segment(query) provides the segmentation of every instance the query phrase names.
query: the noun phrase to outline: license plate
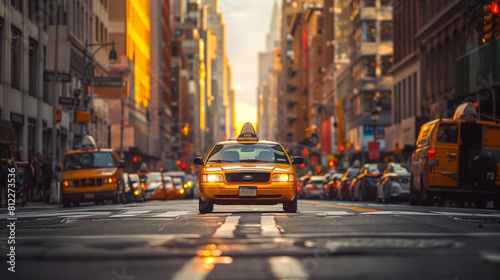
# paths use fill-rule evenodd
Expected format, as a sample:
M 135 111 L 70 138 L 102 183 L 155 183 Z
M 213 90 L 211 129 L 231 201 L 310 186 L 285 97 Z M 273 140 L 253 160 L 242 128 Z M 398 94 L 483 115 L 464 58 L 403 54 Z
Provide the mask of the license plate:
M 94 194 L 92 193 L 87 193 L 89 194 L 84 194 L 84 197 L 87 198 L 94 198 Z
M 239 187 L 239 196 L 246 197 L 256 197 L 257 195 L 257 187 L 253 186 L 255 187 Z

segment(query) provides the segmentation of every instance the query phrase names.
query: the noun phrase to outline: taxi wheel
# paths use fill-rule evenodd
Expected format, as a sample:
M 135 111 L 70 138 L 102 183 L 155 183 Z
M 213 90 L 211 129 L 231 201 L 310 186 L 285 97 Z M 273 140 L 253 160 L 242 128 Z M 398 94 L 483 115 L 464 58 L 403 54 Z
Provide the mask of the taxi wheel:
M 72 202 L 73 206 L 75 207 L 79 207 L 80 205 L 80 203 L 78 202 L 74 202 L 76 201 Z
M 500 197 L 496 197 L 498 198 L 494 199 L 493 203 L 494 205 L 494 209 L 496 210 L 500 210 Z
M 283 202 L 283 210 L 287 213 L 296 213 L 297 211 L 297 196 L 295 196 L 294 200 L 290 202 Z
M 213 203 L 209 201 L 203 201 L 200 197 L 199 200 L 199 212 L 202 213 L 209 213 L 213 212 Z
M 115 204 L 119 204 L 120 202 L 120 195 L 118 194 L 118 190 L 112 200 L 112 203 Z
M 63 200 L 63 206 L 66 207 L 70 207 L 71 206 L 71 202 L 66 200 Z

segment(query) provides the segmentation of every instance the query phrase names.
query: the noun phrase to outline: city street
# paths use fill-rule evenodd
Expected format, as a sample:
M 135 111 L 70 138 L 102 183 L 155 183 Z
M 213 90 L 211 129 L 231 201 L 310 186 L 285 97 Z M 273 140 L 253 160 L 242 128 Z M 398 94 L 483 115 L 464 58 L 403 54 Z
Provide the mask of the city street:
M 255 279 L 497 279 L 500 274 L 500 212 L 488 209 L 410 206 L 406 204 L 381 204 L 307 200 L 299 200 L 297 213 L 291 214 L 284 213 L 281 206 L 215 206 L 213 214 L 198 214 L 198 200 L 168 200 L 120 205 L 83 203 L 81 207 L 65 208 L 59 205 L 30 206 L 16 209 L 16 273 L 7 277 L 6 256 L 2 255 L 1 279 Z M 7 251 L 7 211 L 4 207 L 0 213 L 0 236 L 2 252 Z

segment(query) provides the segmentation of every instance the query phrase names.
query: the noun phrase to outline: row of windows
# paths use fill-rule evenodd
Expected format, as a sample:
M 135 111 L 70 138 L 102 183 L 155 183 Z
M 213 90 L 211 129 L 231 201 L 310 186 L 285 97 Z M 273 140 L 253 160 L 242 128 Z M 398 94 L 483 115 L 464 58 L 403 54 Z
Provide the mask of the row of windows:
M 352 37 L 353 45 L 359 47 L 362 42 L 388 42 L 392 41 L 392 35 L 393 25 L 392 21 L 382 21 L 371 20 L 367 21 L 361 21 L 358 27 L 354 31 Z M 377 40 L 377 33 L 379 33 L 379 40 Z M 376 31 L 379 30 L 379 32 Z
M 392 5 L 392 0 L 378 0 L 380 1 L 374 0 L 354 0 L 350 2 L 351 20 L 352 20 L 358 15 L 361 8 L 364 7 L 377 7 L 377 2 L 379 2 L 380 7 L 391 7 Z
M 362 78 L 369 78 L 378 76 L 383 75 L 389 75 L 389 71 L 393 64 L 393 59 L 391 54 L 387 56 L 382 56 L 378 57 L 378 69 L 377 66 L 377 56 L 363 56 L 358 62 L 353 65 L 352 75 L 354 82 Z
M 407 77 L 407 78 L 394 84 L 393 92 L 394 96 L 393 124 L 397 124 L 402 122 L 401 121 L 409 117 L 416 116 L 417 114 L 417 73 L 412 73 L 414 74 Z

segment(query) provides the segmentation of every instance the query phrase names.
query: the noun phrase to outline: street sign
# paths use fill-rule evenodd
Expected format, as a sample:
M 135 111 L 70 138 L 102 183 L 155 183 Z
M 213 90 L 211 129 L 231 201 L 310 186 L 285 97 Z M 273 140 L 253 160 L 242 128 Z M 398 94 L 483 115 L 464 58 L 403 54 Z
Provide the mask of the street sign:
M 71 74 L 69 73 L 64 73 L 58 72 L 58 81 L 60 82 L 67 83 L 71 82 Z M 44 74 L 44 81 L 47 82 L 51 82 L 55 80 L 55 73 L 52 71 L 45 71 Z
M 368 155 L 370 160 L 375 160 L 380 159 L 379 142 L 377 141 L 369 141 L 368 144 Z
M 102 97 L 115 98 L 127 97 L 128 96 L 127 91 L 127 87 L 117 87 L 97 86 L 99 87 L 94 87 L 94 93 Z M 90 89 L 89 87 L 89 91 L 90 93 Z
M 72 97 L 66 97 L 60 96 L 59 99 L 59 103 L 60 105 L 69 106 L 74 106 L 75 104 L 75 99 Z
M 123 80 L 123 77 L 94 77 L 93 79 L 93 83 L 94 87 L 125 87 L 127 86 L 127 82 Z

